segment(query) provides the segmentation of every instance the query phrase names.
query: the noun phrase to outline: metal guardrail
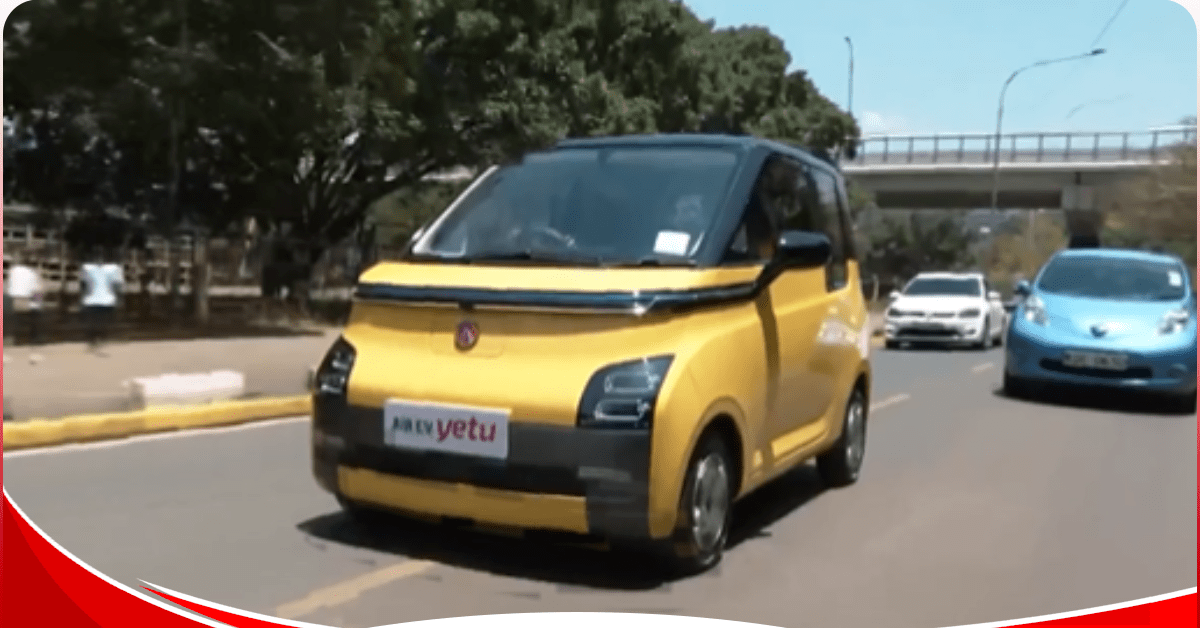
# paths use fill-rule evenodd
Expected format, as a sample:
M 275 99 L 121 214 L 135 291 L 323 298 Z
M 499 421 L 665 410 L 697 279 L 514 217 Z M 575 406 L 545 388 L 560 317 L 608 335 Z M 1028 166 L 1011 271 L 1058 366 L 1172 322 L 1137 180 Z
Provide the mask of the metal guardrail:
M 1066 133 L 1029 133 L 1001 135 L 999 156 L 1001 163 L 1154 162 L 1170 157 L 1173 148 L 1187 145 L 1196 146 L 1197 129 L 1193 126 L 1136 132 Z M 996 138 L 994 134 L 905 135 L 869 136 L 861 139 L 854 159 L 842 162 L 845 166 L 991 164 L 996 160 L 993 148 Z

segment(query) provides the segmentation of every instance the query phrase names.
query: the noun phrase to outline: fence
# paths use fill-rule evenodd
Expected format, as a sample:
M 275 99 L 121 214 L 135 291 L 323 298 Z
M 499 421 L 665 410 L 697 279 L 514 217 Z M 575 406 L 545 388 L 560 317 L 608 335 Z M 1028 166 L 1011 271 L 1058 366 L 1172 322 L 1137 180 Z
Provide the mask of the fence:
M 1168 159 L 1176 147 L 1196 144 L 1197 129 L 1193 126 L 1140 132 L 1096 133 L 1034 133 L 1001 135 L 998 156 L 1002 163 L 1063 163 L 1086 162 L 1153 162 Z M 998 155 L 992 150 L 997 139 L 994 134 L 935 135 L 879 136 L 861 139 L 855 158 L 846 162 L 846 166 L 857 167 L 891 164 L 937 165 L 942 164 L 992 164 Z

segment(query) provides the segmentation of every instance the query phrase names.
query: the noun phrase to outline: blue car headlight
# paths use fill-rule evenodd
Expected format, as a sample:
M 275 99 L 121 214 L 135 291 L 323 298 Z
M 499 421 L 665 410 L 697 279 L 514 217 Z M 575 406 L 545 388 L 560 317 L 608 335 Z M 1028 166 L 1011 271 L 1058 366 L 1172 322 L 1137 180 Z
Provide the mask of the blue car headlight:
M 651 357 L 614 364 L 601 368 L 590 379 L 583 393 L 578 410 L 577 423 L 579 427 L 646 429 L 652 424 L 655 406 L 662 384 L 674 359 L 673 355 Z
M 1027 321 L 1044 327 L 1048 321 L 1048 315 L 1043 301 L 1035 295 L 1030 295 L 1024 302 L 1022 309 L 1022 317 Z
M 1159 322 L 1158 327 L 1158 332 L 1163 335 L 1169 335 L 1181 332 L 1186 328 L 1190 319 L 1190 312 L 1185 308 L 1177 308 L 1169 311 L 1165 313 Z

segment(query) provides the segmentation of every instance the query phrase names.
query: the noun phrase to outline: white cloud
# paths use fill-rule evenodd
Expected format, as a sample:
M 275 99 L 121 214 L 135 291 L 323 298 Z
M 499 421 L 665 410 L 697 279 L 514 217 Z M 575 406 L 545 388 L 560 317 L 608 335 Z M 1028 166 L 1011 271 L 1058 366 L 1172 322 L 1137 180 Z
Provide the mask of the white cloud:
M 901 116 L 890 115 L 872 111 L 865 111 L 858 118 L 862 133 L 866 135 L 896 133 L 904 133 L 910 130 L 907 120 Z

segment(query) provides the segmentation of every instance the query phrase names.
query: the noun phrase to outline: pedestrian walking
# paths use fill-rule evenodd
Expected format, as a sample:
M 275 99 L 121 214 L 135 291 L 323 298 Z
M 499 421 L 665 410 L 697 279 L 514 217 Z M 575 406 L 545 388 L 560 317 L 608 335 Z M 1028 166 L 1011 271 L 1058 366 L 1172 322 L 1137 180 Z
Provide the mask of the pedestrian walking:
M 11 298 L 11 305 L 14 316 L 15 329 L 11 335 L 17 342 L 33 345 L 41 342 L 41 318 L 44 295 L 43 283 L 40 272 L 34 265 L 28 253 L 24 252 L 17 255 L 10 270 L 6 286 L 7 296 Z
M 124 277 L 122 267 L 114 261 L 112 257 L 106 250 L 92 262 L 83 264 L 81 268 L 81 278 L 83 290 L 82 306 L 87 333 L 87 339 L 91 349 L 98 349 L 103 341 L 108 340 L 115 313 L 124 284 Z

